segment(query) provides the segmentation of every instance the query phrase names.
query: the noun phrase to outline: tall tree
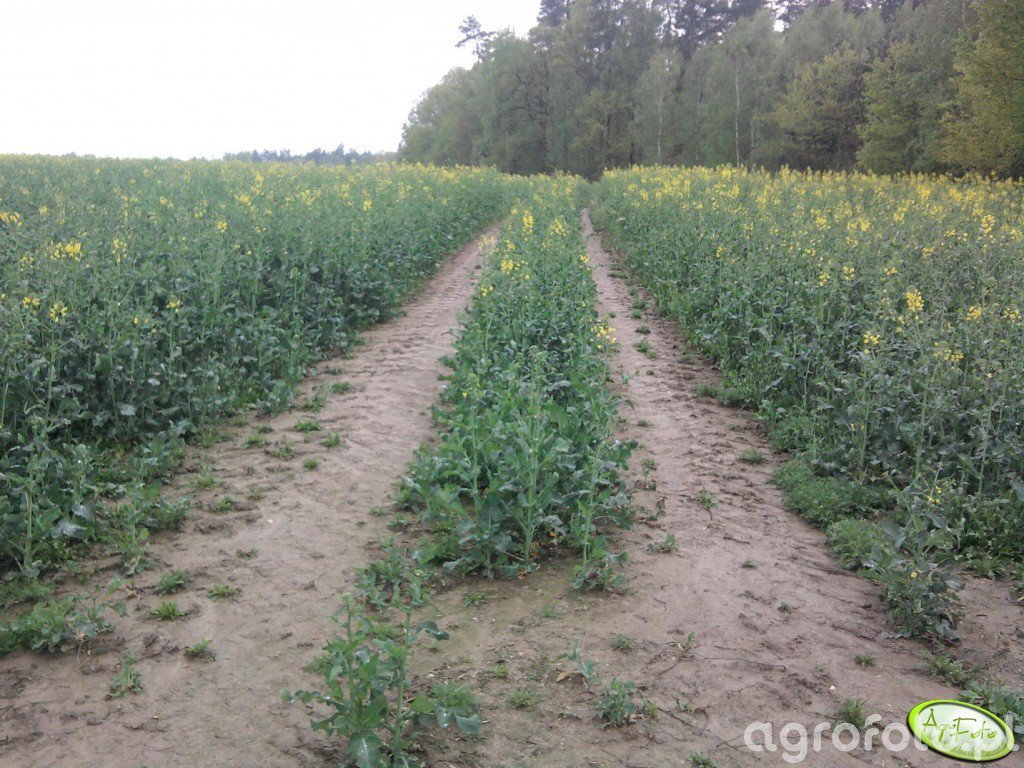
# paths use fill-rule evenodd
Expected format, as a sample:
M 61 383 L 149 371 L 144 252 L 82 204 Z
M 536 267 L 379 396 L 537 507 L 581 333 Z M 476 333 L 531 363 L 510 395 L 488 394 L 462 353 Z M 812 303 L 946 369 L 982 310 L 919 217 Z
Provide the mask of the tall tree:
M 956 92 L 954 61 L 957 49 L 964 44 L 965 20 L 963 0 L 932 0 L 915 8 L 905 5 L 891 23 L 894 41 L 886 54 L 875 59 L 865 77 L 866 119 L 860 130 L 864 145 L 858 156 L 858 165 L 863 169 L 881 173 L 942 171 L 948 167 L 942 158 L 943 130 L 941 120 L 955 98 Z
M 816 64 L 806 64 L 799 68 L 773 112 L 773 120 L 786 135 L 785 161 L 792 167 L 822 170 L 843 170 L 852 168 L 861 143 L 857 128 L 864 116 L 863 75 L 867 68 L 865 55 L 849 47 L 845 47 Z
M 559 26 L 569 17 L 574 0 L 541 0 L 540 8 L 537 20 L 540 24 L 556 27 Z
M 1024 4 L 1019 0 L 981 0 L 977 6 L 978 19 L 976 39 L 957 62 L 957 69 L 963 74 L 959 81 L 955 112 L 947 118 L 948 139 L 944 152 L 945 159 L 956 167 L 1007 176 L 1024 176 Z
M 679 52 L 685 60 L 690 59 L 699 47 L 718 40 L 730 26 L 740 19 L 754 13 L 765 5 L 765 0 L 654 0 L 653 5 L 663 16 L 667 39 Z

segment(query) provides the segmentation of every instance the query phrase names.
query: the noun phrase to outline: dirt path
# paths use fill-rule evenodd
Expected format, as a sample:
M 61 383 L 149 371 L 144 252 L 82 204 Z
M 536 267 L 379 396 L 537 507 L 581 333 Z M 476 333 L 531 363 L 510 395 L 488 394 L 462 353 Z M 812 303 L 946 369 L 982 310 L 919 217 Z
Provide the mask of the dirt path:
M 694 394 L 698 384 L 718 381 L 707 364 L 683 356 L 676 329 L 647 310 L 642 318 L 631 318 L 634 298 L 584 216 L 588 247 L 602 314 L 612 313 L 620 348 L 613 362 L 613 380 L 630 377 L 622 388 L 624 424 L 619 435 L 642 443 L 633 460 L 637 502 L 657 516 L 614 542 L 628 553 L 629 592 L 618 597 L 581 594 L 572 589 L 569 564 L 546 566 L 520 584 L 468 584 L 438 598 L 438 611 L 454 636 L 442 662 L 432 659 L 434 676 L 473 682 L 490 722 L 481 741 L 460 743 L 448 751 L 449 761 L 468 766 L 689 766 L 695 753 L 709 757 L 715 766 L 786 765 L 781 752 L 756 754 L 743 747 L 743 732 L 750 722 L 771 720 L 776 728 L 793 721 L 811 730 L 819 722 L 834 722 L 844 699 L 864 699 L 866 714 L 879 713 L 882 725 L 902 723 L 914 703 L 956 693 L 924 673 L 915 643 L 893 640 L 874 585 L 839 568 L 827 553 L 823 534 L 782 509 L 781 493 L 768 482 L 772 470 L 782 460 L 747 416 Z M 601 685 L 586 689 L 566 655 L 577 638 L 584 658 L 595 661 L 603 684 L 614 678 L 636 682 L 657 710 L 627 729 L 604 728 L 594 715 Z M 832 748 L 828 731 L 822 753 L 809 755 L 804 764 L 818 766 L 935 766 L 934 755 L 907 750 L 896 756 L 882 749 L 841 753 Z M 1021 630 L 1020 611 L 1004 597 L 990 597 L 1004 641 Z M 769 460 L 759 467 L 738 461 L 739 454 L 755 448 Z M 663 554 L 652 549 L 669 534 L 676 536 L 678 551 Z M 649 356 L 635 347 L 643 341 L 650 346 Z
M 329 617 L 353 582 L 354 569 L 380 554 L 373 544 L 388 535 L 384 520 L 370 511 L 387 503 L 414 451 L 431 433 L 430 408 L 441 386 L 439 358 L 450 352 L 459 313 L 469 298 L 485 246 L 497 227 L 450 259 L 401 317 L 365 332 L 365 344 L 352 358 L 327 361 L 309 383 L 307 395 L 345 381 L 350 390 L 328 395 L 320 412 L 286 414 L 237 431 L 228 442 L 200 455 L 179 485 L 193 494 L 196 482 L 217 484 L 198 496 L 190 532 L 156 541 L 151 550 L 165 565 L 141 576 L 128 606 L 133 615 L 117 626 L 124 641 L 88 655 L 47 658 L 18 653 L 0 660 L 0 764 L 6 768 L 98 766 L 258 767 L 332 764 L 320 740 L 309 729 L 309 713 L 300 706 L 280 703 L 280 688 L 310 682 L 300 669 L 314 657 L 330 630 Z M 173 568 L 189 571 L 191 586 L 173 597 L 188 616 L 160 623 L 147 615 L 162 599 L 151 588 L 159 575 Z M 143 692 L 107 702 L 104 696 L 125 649 L 140 659 Z M 187 661 L 181 650 L 203 638 L 212 638 L 215 661 Z M 208 592 L 215 583 L 241 588 L 236 600 L 211 600 Z M 267 446 L 244 445 L 262 425 Z M 321 431 L 299 432 L 297 422 L 317 420 Z M 340 445 L 330 448 L 323 443 L 332 432 L 341 436 Z

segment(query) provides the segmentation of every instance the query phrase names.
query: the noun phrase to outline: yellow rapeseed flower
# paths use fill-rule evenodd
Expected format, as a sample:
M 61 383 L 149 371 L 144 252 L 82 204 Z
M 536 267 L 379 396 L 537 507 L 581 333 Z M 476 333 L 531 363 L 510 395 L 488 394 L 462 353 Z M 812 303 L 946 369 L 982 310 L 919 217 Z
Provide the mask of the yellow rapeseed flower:
M 49 318 L 55 323 L 60 323 L 67 315 L 69 310 L 67 306 L 58 301 L 53 304 L 49 311 Z
M 921 293 L 915 289 L 911 289 L 905 293 L 905 298 L 908 310 L 912 314 L 919 314 L 924 308 L 924 302 Z

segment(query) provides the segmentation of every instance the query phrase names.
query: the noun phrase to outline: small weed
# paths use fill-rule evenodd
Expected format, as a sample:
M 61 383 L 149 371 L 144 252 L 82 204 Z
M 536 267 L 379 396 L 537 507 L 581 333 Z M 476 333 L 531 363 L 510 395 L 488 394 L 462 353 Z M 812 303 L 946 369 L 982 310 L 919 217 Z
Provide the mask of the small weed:
M 636 333 L 643 335 L 647 335 L 651 333 L 650 327 L 646 325 L 641 325 L 636 328 Z
M 783 601 L 778 607 L 778 612 L 785 614 L 792 614 L 793 609 L 787 602 Z
M 691 765 L 695 768 L 717 768 L 717 765 L 713 758 L 702 753 L 694 753 L 691 757 Z
M 639 419 L 637 422 L 637 426 L 643 428 L 648 428 L 654 425 L 648 419 Z
M 30 612 L 8 623 L 0 623 L 0 657 L 18 648 L 40 652 L 57 652 L 65 642 L 72 641 L 80 645 L 102 633 L 108 632 L 113 628 L 103 615 L 108 608 L 122 616 L 126 615 L 123 603 L 108 604 L 99 602 L 96 593 L 88 597 L 74 595 L 35 604 Z M 113 594 L 119 582 L 113 581 L 106 594 Z
M 236 549 L 236 556 L 242 559 L 247 559 L 245 560 L 253 559 L 258 556 L 259 550 L 255 547 L 247 550 Z
M 744 569 L 756 569 L 757 567 L 756 563 L 752 559 L 747 559 L 742 562 L 740 567 Z
M 851 517 L 834 521 L 826 530 L 827 541 L 837 561 L 841 567 L 851 570 L 858 570 L 870 567 L 875 561 L 875 556 L 886 544 L 885 536 L 877 524 L 869 520 Z
M 330 388 L 331 394 L 344 394 L 349 392 L 353 389 L 351 383 L 347 382 L 336 382 L 331 384 Z
M 341 442 L 340 434 L 336 432 L 332 432 L 327 436 L 323 442 L 324 447 L 329 448 L 333 448 L 339 446 Z
M 150 616 L 155 619 L 162 621 L 172 621 L 181 618 L 185 615 L 180 609 L 177 603 L 173 601 L 166 601 L 150 611 Z
M 564 658 L 573 662 L 576 666 L 576 673 L 580 675 L 588 690 L 597 677 L 596 664 L 594 661 L 583 657 L 578 639 L 574 639 L 572 645 L 570 653 L 561 655 L 557 658 L 561 659 Z
M 319 467 L 320 463 L 318 459 L 314 458 L 308 458 L 303 461 L 303 468 L 308 471 L 314 471 Z
M 931 674 L 949 685 L 959 687 L 965 687 L 976 678 L 978 670 L 964 662 L 947 653 L 933 653 L 929 651 L 923 651 L 922 656 Z
M 701 507 L 706 510 L 709 511 L 718 505 L 712 496 L 706 489 L 702 489 L 698 495 L 698 502 Z
M 541 607 L 540 614 L 541 618 L 548 619 L 554 619 L 561 618 L 564 614 L 558 609 L 550 604 L 546 604 Z
M 507 680 L 510 675 L 510 666 L 503 661 L 497 663 L 483 673 L 488 677 L 492 679 Z
M 533 709 L 537 706 L 538 699 L 534 689 L 528 686 L 519 686 L 507 694 L 506 699 L 507 705 L 513 709 L 522 710 L 528 710 Z
M 618 634 L 613 637 L 611 644 L 611 648 L 614 650 L 625 653 L 632 653 L 636 648 L 636 643 L 630 638 L 622 634 Z
M 633 697 L 637 689 L 636 684 L 629 681 L 623 681 L 613 678 L 611 682 L 605 686 L 596 706 L 599 717 L 610 724 L 616 726 L 624 726 L 633 722 L 639 708 Z
M 686 655 L 690 654 L 693 649 L 696 645 L 697 634 L 696 631 L 690 631 L 686 637 L 682 644 L 676 644 L 679 648 L 682 654 Z
M 285 460 L 289 460 L 295 456 L 294 446 L 290 441 L 284 439 L 276 443 L 273 447 L 265 449 L 267 454 L 274 458 Z
M 463 604 L 467 607 L 473 607 L 483 605 L 486 601 L 487 595 L 483 592 L 470 589 L 463 595 Z
M 253 488 L 248 491 L 246 495 L 247 500 L 255 502 L 262 500 L 265 496 L 265 492 L 257 488 Z
M 652 553 L 671 554 L 677 550 L 677 541 L 674 534 L 668 533 L 662 541 L 655 543 L 648 544 L 647 551 Z
M 645 341 L 638 342 L 634 344 L 634 348 L 649 359 L 658 359 L 658 353 L 648 341 L 644 340 Z
M 306 433 L 321 431 L 321 426 L 319 422 L 315 420 L 305 420 L 295 423 L 294 430 L 301 433 Z
M 187 586 L 190 582 L 190 575 L 185 571 L 180 570 L 164 574 L 159 578 L 153 590 L 158 594 L 171 594 L 179 591 Z
M 312 413 L 317 413 L 321 411 L 326 404 L 326 391 L 323 387 L 318 387 L 315 393 L 298 405 L 300 410 Z
M 761 465 L 765 464 L 767 460 L 763 453 L 756 449 L 751 448 L 746 450 L 739 455 L 739 460 L 744 463 L 752 465 Z
M 215 584 L 209 591 L 209 598 L 216 600 L 233 600 L 238 598 L 241 593 L 241 589 L 237 586 L 225 584 Z
M 215 486 L 217 481 L 213 475 L 208 473 L 204 473 L 197 478 L 194 483 L 196 487 L 201 490 L 207 490 L 211 489 Z
M 647 308 L 647 303 L 642 299 L 638 298 L 634 300 L 632 305 L 632 309 L 641 311 Z
M 843 701 L 839 710 L 836 715 L 837 719 L 837 726 L 846 723 L 851 725 L 859 731 L 863 730 L 866 724 L 865 701 L 859 698 L 848 698 Z
M 249 436 L 244 443 L 244 447 L 248 449 L 257 448 L 264 448 L 267 444 L 266 438 L 262 435 L 257 433 Z
M 479 706 L 479 701 L 465 685 L 454 681 L 435 683 L 431 688 L 435 712 L 439 708 L 450 716 L 471 717 L 476 714 Z
M 220 514 L 226 513 L 232 510 L 235 506 L 235 502 L 233 498 L 229 496 L 224 496 L 215 503 L 211 508 L 212 512 Z
M 636 309 L 631 312 L 631 317 L 634 319 L 639 319 L 643 318 L 643 314 L 642 310 Z
M 263 435 L 271 433 L 274 429 L 268 424 L 264 424 L 257 427 L 256 432 Z
M 707 382 L 702 382 L 697 385 L 694 390 L 694 396 L 700 398 L 704 397 L 717 400 L 721 397 L 721 388 L 714 384 Z
M 122 660 L 120 669 L 114 677 L 110 684 L 106 696 L 107 700 L 120 698 L 129 693 L 139 693 L 142 689 L 141 674 L 134 667 L 137 660 L 131 652 L 126 652 Z
M 214 660 L 216 656 L 215 652 L 210 649 L 213 640 L 208 638 L 201 640 L 193 645 L 186 647 L 184 651 L 186 658 L 193 660 L 203 660 L 210 661 Z
M 876 666 L 877 662 L 876 657 L 868 652 L 864 654 L 859 654 L 855 656 L 854 660 L 857 666 L 864 668 L 872 668 Z

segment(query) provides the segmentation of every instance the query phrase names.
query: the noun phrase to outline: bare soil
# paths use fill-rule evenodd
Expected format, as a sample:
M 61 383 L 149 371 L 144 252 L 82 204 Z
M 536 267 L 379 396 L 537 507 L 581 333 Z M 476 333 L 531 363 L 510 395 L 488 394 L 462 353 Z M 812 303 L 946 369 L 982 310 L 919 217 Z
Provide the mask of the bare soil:
M 641 514 L 637 527 L 614 538 L 613 547 L 627 553 L 628 588 L 622 594 L 582 593 L 571 588 L 572 562 L 551 560 L 523 580 L 465 580 L 441 592 L 423 613 L 451 632 L 451 640 L 419 646 L 415 665 L 425 681 L 460 680 L 480 697 L 486 724 L 481 737 L 424 734 L 425 764 L 442 767 L 689 766 L 695 753 L 709 757 L 717 767 L 783 765 L 782 752 L 754 754 L 743 746 L 742 732 L 751 721 L 813 725 L 833 721 L 844 699 L 859 698 L 886 723 L 901 722 L 915 703 L 956 693 L 925 673 L 918 643 L 895 639 L 873 584 L 838 568 L 827 552 L 823 534 L 783 509 L 780 493 L 768 482 L 773 468 L 783 461 L 748 415 L 694 395 L 699 384 L 719 381 L 713 368 L 686 350 L 672 324 L 653 315 L 631 318 L 634 297 L 584 215 L 583 221 L 602 314 L 613 314 L 619 348 L 613 360 L 613 378 L 622 398 L 620 438 L 639 441 L 630 477 Z M 192 533 L 160 539 L 152 549 L 167 565 L 137 580 L 133 617 L 117 626 L 123 641 L 84 654 L 49 658 L 19 653 L 0 660 L 0 766 L 336 766 L 341 751 L 309 730 L 310 710 L 278 702 L 279 689 L 316 683 L 303 669 L 332 630 L 328 617 L 351 586 L 355 569 L 381 554 L 377 543 L 393 534 L 373 511 L 387 504 L 416 447 L 432 435 L 429 409 L 441 387 L 439 358 L 451 350 L 451 332 L 469 295 L 483 246 L 479 242 L 456 256 L 399 319 L 369 331 L 354 358 L 328 362 L 307 389 L 344 381 L 353 385 L 349 394 L 331 395 L 320 414 L 296 412 L 267 421 L 269 449 L 287 436 L 296 454 L 286 461 L 243 446 L 251 427 L 199 457 L 182 490 L 208 469 L 219 484 L 201 498 Z M 963 592 L 969 617 L 962 654 L 1019 687 L 1024 681 L 1024 615 L 1004 584 L 975 578 Z M 804 765 L 936 766 L 938 757 L 924 752 L 834 751 L 826 734 L 823 753 L 809 755 Z M 630 726 L 609 728 L 596 715 L 602 687 L 614 678 L 637 683 L 636 700 L 650 702 Z M 168 568 L 189 570 L 193 584 L 176 598 L 188 617 L 164 624 L 146 617 L 160 599 L 149 587 Z M 140 656 L 144 692 L 108 702 L 103 697 L 125 648 Z M 589 688 L 567 657 L 575 639 L 599 677 Z M 212 637 L 216 661 L 187 661 L 180 650 L 204 637 Z M 212 601 L 207 592 L 214 583 L 234 584 L 243 590 L 237 601 Z M 768 457 L 764 466 L 745 465 L 737 457 L 751 447 Z M 322 422 L 322 432 L 296 433 L 295 423 L 312 418 Z M 226 514 L 209 511 L 226 495 L 237 501 Z M 668 533 L 677 537 L 676 551 L 656 551 Z M 327 450 L 322 440 L 336 430 L 342 446 Z M 320 460 L 314 472 L 301 467 L 307 457 Z M 872 657 L 873 667 L 856 664 L 859 655 Z

